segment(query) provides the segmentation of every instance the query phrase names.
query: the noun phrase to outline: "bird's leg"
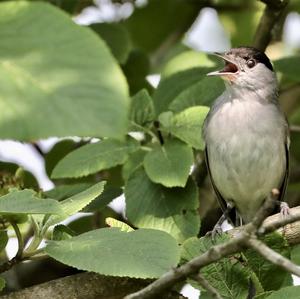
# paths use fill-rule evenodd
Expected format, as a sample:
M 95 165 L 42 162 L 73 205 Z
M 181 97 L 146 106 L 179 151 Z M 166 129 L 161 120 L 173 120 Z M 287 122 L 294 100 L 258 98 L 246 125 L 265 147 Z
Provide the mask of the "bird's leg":
M 207 235 L 211 235 L 212 239 L 212 240 L 216 240 L 215 239 L 217 235 L 221 235 L 223 232 L 222 227 L 221 227 L 225 220 L 230 218 L 228 218 L 228 217 L 231 210 L 232 210 L 234 206 L 228 203 L 227 206 L 226 210 L 224 212 L 215 225 L 212 231 L 208 232 Z
M 242 226 L 243 225 L 243 221 L 241 216 L 239 214 L 237 210 L 236 211 L 235 226 L 238 227 L 238 226 Z

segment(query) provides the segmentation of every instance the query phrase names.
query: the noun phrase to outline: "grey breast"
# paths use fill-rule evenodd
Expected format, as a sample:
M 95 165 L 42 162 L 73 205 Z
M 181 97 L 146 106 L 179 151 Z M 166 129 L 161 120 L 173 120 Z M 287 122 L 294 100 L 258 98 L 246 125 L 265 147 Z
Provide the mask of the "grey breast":
M 216 102 L 205 122 L 204 129 L 204 136 L 207 148 L 208 157 L 212 179 L 216 187 L 226 201 L 233 202 L 245 222 L 249 222 L 253 217 L 265 198 L 273 188 L 279 188 L 283 180 L 286 169 L 286 154 L 285 150 L 286 128 L 286 123 L 284 117 L 276 105 L 269 103 L 264 103 L 258 100 L 252 99 L 240 99 L 230 98 L 225 92 Z

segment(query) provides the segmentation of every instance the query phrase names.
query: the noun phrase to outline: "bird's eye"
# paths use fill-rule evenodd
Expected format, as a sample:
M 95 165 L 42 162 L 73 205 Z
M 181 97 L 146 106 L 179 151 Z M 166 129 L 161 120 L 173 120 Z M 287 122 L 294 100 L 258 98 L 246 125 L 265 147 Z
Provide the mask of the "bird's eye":
M 250 68 L 253 68 L 254 67 L 256 63 L 255 64 L 255 60 L 251 59 L 250 58 L 247 62 L 247 66 Z

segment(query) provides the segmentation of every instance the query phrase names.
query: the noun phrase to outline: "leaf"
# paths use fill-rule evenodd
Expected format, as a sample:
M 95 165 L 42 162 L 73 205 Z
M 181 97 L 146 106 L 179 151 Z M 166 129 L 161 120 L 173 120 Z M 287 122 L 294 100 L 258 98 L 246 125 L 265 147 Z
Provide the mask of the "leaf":
M 298 265 L 300 265 L 300 244 L 296 244 L 298 245 L 294 245 L 291 249 L 291 261 Z
M 239 3 L 235 6 L 242 9 L 235 9 L 229 10 L 225 12 L 220 12 L 219 16 L 221 22 L 224 27 L 225 31 L 229 36 L 232 46 L 235 47 L 242 45 L 247 45 L 251 44 L 254 38 L 255 31 L 259 22 L 264 6 L 262 5 L 257 5 L 255 1 L 251 1 L 243 2 L 239 1 Z
M 107 217 L 105 221 L 108 226 L 113 227 L 120 228 L 121 231 L 127 232 L 134 231 L 134 229 L 125 223 L 116 219 L 115 219 L 111 217 Z
M 5 249 L 8 242 L 8 235 L 6 230 L 0 230 L 0 253 Z M 1 288 L 1 282 L 0 284 L 0 290 Z
M 147 5 L 140 8 L 136 7 L 133 14 L 125 21 L 125 25 L 129 31 L 133 42 L 136 48 L 144 49 L 144 51 L 151 52 L 155 50 L 175 31 L 176 33 L 181 27 L 184 32 L 193 21 L 196 16 L 195 11 L 197 11 L 197 5 L 196 7 L 191 3 L 187 3 L 186 1 L 176 0 L 166 0 L 162 1 L 154 0 L 149 0 Z M 170 18 L 165 16 L 176 16 L 176 18 Z
M 69 153 L 74 150 L 80 146 L 80 143 L 74 141 L 74 140 L 69 139 L 65 139 L 56 143 L 53 147 L 49 152 L 45 154 L 45 166 L 47 175 L 50 176 L 56 164 L 64 157 Z
M 121 188 L 108 185 L 109 184 L 106 184 L 103 192 L 94 200 L 86 206 L 83 210 L 85 212 L 91 212 L 100 211 L 104 209 L 110 202 L 121 195 L 122 195 L 123 191 Z
M 264 299 L 269 298 L 269 297 L 272 293 L 272 291 L 267 291 L 269 292 L 265 292 L 258 295 L 253 298 L 255 299 Z
M 75 234 L 70 228 L 64 225 L 60 224 L 55 226 L 52 235 L 52 240 L 58 241 L 65 240 L 72 238 Z
M 289 56 L 291 57 L 287 57 L 274 61 L 274 66 L 276 71 L 278 71 L 282 73 L 289 78 L 294 79 L 292 80 L 300 81 L 300 56 Z
M 253 250 L 247 250 L 243 253 L 247 259 L 247 263 L 250 268 L 254 271 L 262 285 L 265 291 L 277 290 L 282 287 L 282 284 L 286 282 L 286 279 L 289 279 L 290 285 L 292 282 L 291 275 L 285 271 L 280 267 L 273 264 L 266 260 Z M 282 236 L 277 233 L 273 233 L 268 235 L 264 238 L 264 242 L 271 248 L 285 257 L 290 259 L 290 250 L 286 241 Z
M 204 142 L 201 135 L 203 123 L 208 112 L 210 108 L 203 106 L 194 106 L 186 109 L 179 113 L 174 115 L 172 112 L 168 112 L 162 113 L 159 117 L 160 124 L 162 125 L 161 130 L 164 130 L 172 134 L 183 141 L 187 143 L 191 146 L 197 149 L 204 150 Z
M 216 69 L 214 68 L 200 67 L 202 68 L 194 68 L 179 72 L 161 80 L 153 96 L 153 100 L 156 113 L 158 115 L 163 112 L 169 110 L 176 112 L 183 110 L 191 106 L 208 105 L 218 96 L 224 91 L 224 84 L 220 78 L 210 78 L 206 77 L 206 74 Z M 183 100 L 183 104 L 179 102 Z
M 168 140 L 161 146 L 155 148 L 150 152 L 147 153 L 144 160 L 144 164 L 145 170 L 150 179 L 155 183 L 159 183 L 167 187 L 184 187 L 186 184 L 193 161 L 193 153 L 191 148 L 186 144 L 178 140 L 174 139 L 172 140 Z
M 147 90 L 143 89 L 140 91 L 132 97 L 131 105 L 130 114 L 131 129 L 134 130 L 140 131 L 141 130 L 140 126 L 144 126 L 148 123 L 153 121 L 155 116 L 153 103 L 151 98 Z
M 200 229 L 200 218 L 197 210 L 199 205 L 197 189 L 194 182 L 190 178 L 185 188 L 166 188 L 161 185 L 155 184 L 149 180 L 149 179 L 141 166 L 129 178 L 125 186 L 126 210 L 126 215 L 131 223 L 138 228 L 151 228 L 165 231 L 172 235 L 178 242 L 182 242 L 189 237 L 196 236 Z
M 56 224 L 70 216 L 78 212 L 84 208 L 86 206 L 93 200 L 99 196 L 103 191 L 106 182 L 104 181 L 96 184 L 86 190 L 79 193 L 60 202 L 61 207 L 63 212 L 61 215 L 55 216 L 51 216 L 47 219 L 44 219 L 45 224 L 44 226 L 44 230 L 53 225 Z
M 43 199 L 36 196 L 34 191 L 27 189 L 19 191 L 15 189 L 6 195 L 0 197 L 0 214 L 5 214 L 3 215 L 10 214 L 61 214 L 62 210 L 58 202 L 52 199 Z
M 4 288 L 6 284 L 5 280 L 3 280 L 5 279 L 0 276 L 0 290 L 1 292 Z
M 120 138 L 126 133 L 127 121 L 129 106 L 128 89 L 124 76 L 103 41 L 90 29 L 76 25 L 70 17 L 55 7 L 43 2 L 9 1 L 0 4 L 0 37 L 2 46 L 0 50 L 0 83 L 1 87 L 0 108 L 0 138 L 5 139 L 32 140 L 54 136 L 62 137 L 67 136 L 102 136 Z
M 290 286 L 281 289 L 277 291 L 272 293 L 271 295 L 266 298 L 268 299 L 280 299 L 284 298 L 293 299 L 299 299 L 300 290 L 300 286 Z
M 238 260 L 233 257 L 224 258 L 201 269 L 201 273 L 212 286 L 217 289 L 223 299 L 243 299 L 247 297 L 249 285 L 249 279 L 250 273 Z M 191 238 L 185 241 L 182 247 L 181 257 L 184 261 L 188 261 L 197 256 L 209 250 L 212 246 L 226 242 L 230 238 L 224 234 L 222 236 L 218 237 L 213 244 L 211 237 Z
M 76 178 L 86 176 L 117 165 L 122 164 L 126 161 L 128 154 L 136 150 L 137 148 L 137 144 L 133 142 L 126 142 L 114 140 L 107 139 L 98 142 L 85 145 L 76 150 L 73 151 L 66 156 L 57 164 L 52 173 L 52 178 L 65 178 L 69 177 Z
M 138 168 L 143 165 L 144 158 L 146 153 L 144 150 L 140 149 L 130 154 L 128 159 L 127 160 L 124 164 L 122 170 L 122 175 L 125 181 L 126 180 L 127 180 L 131 174 L 132 173 Z
M 180 93 L 169 105 L 169 109 L 175 112 L 179 112 L 192 106 L 209 106 L 221 95 L 224 90 L 224 84 L 220 78 L 214 77 L 215 78 L 210 77 L 206 77 L 198 82 L 190 86 L 185 90 Z
M 213 61 L 209 59 L 209 56 L 204 53 L 190 50 L 189 50 L 182 52 L 174 57 L 170 60 L 168 62 L 164 67 L 162 75 L 164 78 L 174 74 L 178 72 L 187 70 L 188 69 L 202 67 L 217 67 L 217 64 Z
M 48 191 L 44 192 L 45 196 L 51 198 L 56 199 L 54 200 L 60 201 L 67 198 L 72 196 L 76 194 L 85 190 L 93 185 L 93 183 L 75 183 L 73 184 L 67 184 L 59 185 L 56 187 Z
M 106 275 L 125 277 L 123 276 L 142 278 L 157 278 L 172 267 L 176 266 L 179 260 L 179 248 L 174 239 L 166 233 L 161 231 L 145 229 L 129 232 L 123 232 L 117 228 L 104 228 L 91 231 L 71 239 L 57 242 L 50 242 L 45 249 L 50 256 L 63 263 L 77 268 L 77 269 L 95 272 Z
M 132 47 L 130 37 L 128 32 L 126 28 L 122 24 L 114 23 L 95 23 L 89 26 L 106 42 L 115 58 L 122 64 L 126 62 L 130 51 Z
M 129 86 L 130 92 L 130 96 L 135 94 L 142 89 L 146 89 L 150 92 L 152 92 L 153 88 L 150 84 L 146 79 L 146 77 L 150 71 L 150 62 L 149 58 L 145 53 L 138 49 L 134 49 L 134 50 L 130 52 L 129 56 L 126 62 L 122 67 L 124 73 L 126 77 Z

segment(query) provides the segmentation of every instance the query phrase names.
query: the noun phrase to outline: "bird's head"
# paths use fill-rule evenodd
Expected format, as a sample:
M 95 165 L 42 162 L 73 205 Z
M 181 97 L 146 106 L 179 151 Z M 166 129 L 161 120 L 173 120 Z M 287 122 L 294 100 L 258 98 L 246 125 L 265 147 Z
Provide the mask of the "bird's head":
M 212 72 L 207 75 L 212 76 L 219 76 L 233 85 L 238 87 L 245 88 L 254 89 L 263 87 L 265 83 L 266 84 L 272 83 L 276 84 L 276 79 L 271 62 L 270 61 L 266 54 L 252 47 L 237 47 L 239 48 L 234 48 L 224 53 L 213 53 L 217 56 L 220 57 L 224 60 L 225 64 L 224 68 L 221 70 Z

